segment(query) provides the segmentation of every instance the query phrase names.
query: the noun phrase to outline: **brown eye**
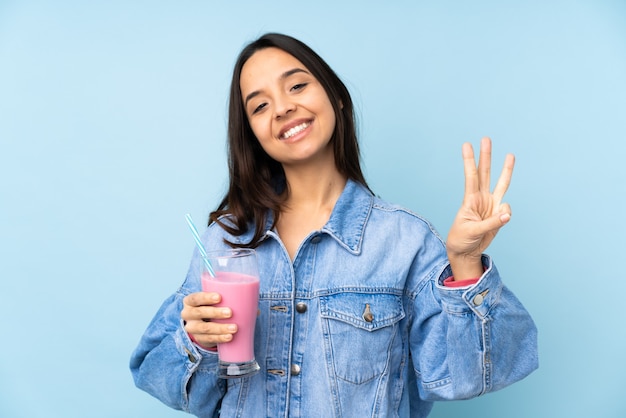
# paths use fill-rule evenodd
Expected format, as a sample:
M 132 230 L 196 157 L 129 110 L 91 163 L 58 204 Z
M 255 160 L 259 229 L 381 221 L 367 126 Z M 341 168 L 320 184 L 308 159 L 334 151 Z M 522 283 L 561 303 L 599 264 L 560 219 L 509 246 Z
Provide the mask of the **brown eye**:
M 300 83 L 295 85 L 290 89 L 293 91 L 297 91 L 301 90 L 307 86 L 309 84 L 307 83 Z
M 259 105 L 252 111 L 252 114 L 255 114 L 263 110 L 267 105 L 266 103 L 263 103 Z

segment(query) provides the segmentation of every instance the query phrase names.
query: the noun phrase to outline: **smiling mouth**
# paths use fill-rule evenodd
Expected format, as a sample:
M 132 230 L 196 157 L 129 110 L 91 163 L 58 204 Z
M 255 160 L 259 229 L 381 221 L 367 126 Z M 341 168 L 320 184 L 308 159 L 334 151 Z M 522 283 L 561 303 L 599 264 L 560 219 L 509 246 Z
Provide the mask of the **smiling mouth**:
M 291 128 L 281 135 L 280 139 L 288 139 L 292 137 L 305 129 L 310 126 L 311 122 L 305 122 Z

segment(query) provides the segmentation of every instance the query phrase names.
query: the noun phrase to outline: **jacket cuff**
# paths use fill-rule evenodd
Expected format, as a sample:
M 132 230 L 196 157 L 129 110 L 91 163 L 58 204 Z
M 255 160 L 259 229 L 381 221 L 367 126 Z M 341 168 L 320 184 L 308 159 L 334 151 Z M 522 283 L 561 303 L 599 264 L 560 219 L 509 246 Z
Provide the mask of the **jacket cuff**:
M 206 347 L 196 341 L 192 334 L 188 333 L 187 334 L 189 338 L 198 348 L 211 352 L 217 352 L 217 347 Z
M 205 348 L 194 342 L 189 334 L 185 331 L 182 320 L 180 326 L 176 332 L 176 337 L 177 345 L 182 356 L 186 356 L 189 363 L 188 368 L 194 370 L 200 366 L 204 369 L 217 369 L 217 352 Z
M 491 309 L 498 301 L 503 285 L 498 272 L 490 257 L 486 255 L 482 255 L 482 260 L 485 271 L 475 284 L 463 287 L 446 287 L 444 281 L 451 276 L 451 268 L 448 264 L 438 279 L 437 286 L 443 307 L 447 312 L 460 314 L 472 311 L 481 317 L 487 316 Z
M 443 285 L 446 287 L 450 288 L 454 288 L 470 286 L 476 283 L 477 283 L 480 278 L 475 278 L 460 280 L 455 280 L 453 276 L 450 276 L 443 281 Z

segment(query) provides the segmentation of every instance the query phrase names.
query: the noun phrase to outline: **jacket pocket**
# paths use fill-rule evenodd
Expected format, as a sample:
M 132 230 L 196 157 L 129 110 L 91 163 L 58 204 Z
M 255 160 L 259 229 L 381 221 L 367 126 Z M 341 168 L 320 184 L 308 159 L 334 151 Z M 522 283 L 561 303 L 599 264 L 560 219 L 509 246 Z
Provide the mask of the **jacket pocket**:
M 331 373 L 343 380 L 357 384 L 364 383 L 382 374 L 388 366 L 394 347 L 401 351 L 401 343 L 396 340 L 398 332 L 398 322 L 405 317 L 401 295 L 389 293 L 383 293 L 377 292 L 346 292 L 320 297 L 320 310 L 323 320 L 324 340 L 328 365 L 332 367 Z

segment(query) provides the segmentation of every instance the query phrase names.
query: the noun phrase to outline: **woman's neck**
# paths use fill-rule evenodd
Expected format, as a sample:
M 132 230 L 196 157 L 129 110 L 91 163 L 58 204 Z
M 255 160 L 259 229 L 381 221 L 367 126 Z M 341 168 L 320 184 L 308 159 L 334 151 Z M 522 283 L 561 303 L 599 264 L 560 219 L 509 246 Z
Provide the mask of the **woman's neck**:
M 285 206 L 285 211 L 300 210 L 312 211 L 319 210 L 332 210 L 343 190 L 347 181 L 347 177 L 340 173 L 334 165 L 331 167 L 312 167 L 293 169 L 285 168 L 285 172 L 287 184 Z
M 287 182 L 286 199 L 276 226 L 279 235 L 291 259 L 295 258 L 296 252 L 302 241 L 310 232 L 322 228 L 329 220 L 335 205 L 341 194 L 347 181 L 346 177 L 340 173 L 333 164 L 332 168 L 328 167 L 321 167 L 306 169 L 300 167 L 296 170 L 291 170 L 285 166 L 285 173 Z

